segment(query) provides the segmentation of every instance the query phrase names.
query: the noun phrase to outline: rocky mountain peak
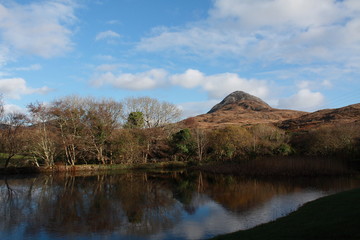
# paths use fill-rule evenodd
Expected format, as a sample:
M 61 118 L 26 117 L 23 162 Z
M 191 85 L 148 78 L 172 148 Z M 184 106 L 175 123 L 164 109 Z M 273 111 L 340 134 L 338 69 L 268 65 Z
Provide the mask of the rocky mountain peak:
M 219 103 L 212 108 L 208 113 L 211 113 L 223 110 L 229 110 L 233 108 L 238 106 L 242 108 L 242 109 L 249 110 L 257 111 L 268 110 L 272 109 L 269 105 L 259 98 L 242 91 L 235 91 L 226 97 Z

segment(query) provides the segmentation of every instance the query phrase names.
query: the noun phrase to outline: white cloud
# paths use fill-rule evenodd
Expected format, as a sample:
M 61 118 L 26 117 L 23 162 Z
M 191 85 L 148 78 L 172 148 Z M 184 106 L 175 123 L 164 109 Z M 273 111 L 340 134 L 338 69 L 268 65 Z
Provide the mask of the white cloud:
M 211 14 L 212 18 L 232 18 L 238 21 L 243 26 L 255 28 L 266 26 L 275 27 L 282 27 L 285 25 L 289 25 L 299 27 L 319 26 L 341 20 L 345 16 L 346 12 L 341 9 L 343 4 L 330 0 L 319 0 L 315 1 L 307 0 L 254 0 L 248 1 L 226 0 L 217 0 L 215 3 L 215 7 Z
M 55 0 L 51 1 L 44 1 L 21 5 L 16 3 L 8 4 L 0 4 L 0 44 L 7 47 L 13 54 L 29 54 L 39 56 L 46 58 L 62 55 L 66 52 L 72 49 L 73 45 L 70 38 L 73 32 L 67 27 L 77 19 L 74 14 L 75 4 L 70 0 Z
M 269 90 L 268 82 L 266 81 L 255 79 L 247 79 L 239 77 L 236 73 L 224 73 L 222 74 L 212 75 L 207 77 L 203 85 L 203 89 L 209 92 L 211 97 L 216 98 L 224 97 L 228 94 L 234 91 L 239 90 L 244 91 L 251 94 L 261 98 L 265 98 L 269 95 Z
M 312 92 L 311 90 L 307 89 L 300 89 L 297 93 L 293 95 L 288 98 L 281 99 L 280 98 L 278 107 L 288 109 L 293 109 L 307 111 L 311 111 L 319 109 L 324 103 L 325 98 L 324 97 L 322 93 L 318 92 Z
M 156 28 L 152 36 L 144 38 L 139 42 L 137 48 L 142 51 L 175 51 L 191 55 L 210 56 L 208 55 L 222 56 L 226 55 L 235 59 L 242 58 L 272 63 L 279 60 L 285 63 L 309 63 L 318 61 L 343 63 L 350 62 L 360 54 L 360 4 L 353 0 L 336 1 L 332 0 L 246 0 L 242 1 L 234 0 L 214 0 L 214 8 L 210 10 L 208 18 L 203 21 L 190 23 L 183 27 L 173 28 Z
M 108 72 L 95 75 L 91 82 L 93 86 L 99 87 L 105 85 L 110 85 L 119 88 L 134 90 L 142 90 L 151 89 L 164 86 L 170 84 L 187 88 L 199 88 L 207 92 L 210 99 L 219 99 L 236 90 L 241 90 L 262 98 L 267 97 L 270 91 L 267 81 L 255 79 L 247 79 L 239 77 L 236 73 L 225 73 L 206 76 L 206 75 L 198 70 L 190 69 L 181 74 L 175 74 L 171 75 L 163 69 L 153 69 L 149 71 L 140 73 L 123 73 L 117 75 L 109 71 Z M 102 70 L 111 69 L 115 66 L 109 65 L 101 65 L 99 71 Z
M 186 88 L 193 88 L 199 86 L 203 81 L 204 83 L 204 74 L 197 70 L 192 69 L 188 69 L 185 73 L 181 74 L 176 74 L 171 77 L 171 80 L 172 84 L 182 86 Z
M 28 87 L 26 82 L 24 79 L 20 78 L 9 78 L 7 79 L 0 79 L 0 93 L 4 95 L 4 96 L 8 98 L 18 99 L 22 96 L 20 95 L 37 94 L 45 94 L 51 91 L 52 90 L 45 86 L 40 88 L 34 88 Z
M 11 104 L 5 104 L 4 107 L 4 112 L 5 114 L 10 113 L 26 113 L 26 109 L 23 108 L 17 105 Z
M 101 32 L 97 34 L 95 40 L 97 41 L 101 40 L 108 39 L 120 38 L 121 36 L 121 35 L 113 31 L 109 30 L 107 31 Z
M 262 98 L 268 97 L 269 89 L 268 82 L 266 81 L 255 79 L 247 79 L 239 77 L 238 74 L 232 73 L 226 73 L 211 75 L 207 76 L 199 71 L 198 70 L 188 69 L 185 73 L 173 75 L 171 79 L 172 84 L 181 86 L 187 88 L 192 88 L 199 87 L 208 93 L 210 98 L 216 99 L 224 97 L 228 94 L 232 92 L 237 90 L 241 90 Z
M 211 26 L 201 26 L 177 31 L 172 31 L 163 27 L 163 31 L 157 35 L 149 38 L 143 38 L 136 48 L 141 51 L 149 51 L 149 52 L 169 50 L 173 52 L 174 51 L 199 55 L 221 55 L 224 53 L 239 54 L 245 49 L 247 42 L 251 41 L 251 36 L 243 36 L 232 33 L 234 32 L 229 32 L 224 29 L 211 28 Z
M 92 85 L 99 87 L 105 85 L 110 85 L 119 88 L 127 89 L 132 90 L 143 90 L 152 89 L 160 86 L 164 84 L 168 75 L 166 71 L 162 69 L 152 69 L 152 70 L 145 72 L 133 74 L 131 73 L 127 73 L 115 75 L 114 73 L 110 72 L 105 73 L 95 76 L 92 81 Z

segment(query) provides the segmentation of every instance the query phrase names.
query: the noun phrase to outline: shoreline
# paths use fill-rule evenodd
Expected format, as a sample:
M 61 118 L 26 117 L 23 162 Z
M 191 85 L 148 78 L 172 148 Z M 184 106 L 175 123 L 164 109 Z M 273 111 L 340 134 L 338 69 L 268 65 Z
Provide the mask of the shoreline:
M 335 159 L 321 158 L 286 157 L 280 158 L 268 157 L 270 158 L 264 158 L 235 161 L 229 161 L 200 163 L 173 161 L 156 162 L 133 164 L 109 164 L 103 165 L 99 164 L 87 164 L 68 166 L 70 165 L 55 165 L 51 167 L 46 167 L 42 166 L 38 167 L 33 166 L 25 167 L 16 167 L 12 166 L 7 168 L 0 168 L 0 175 L 29 174 L 54 173 L 74 172 L 98 172 L 109 171 L 132 170 L 144 170 L 165 169 L 169 170 L 176 169 L 183 169 L 207 172 L 210 173 L 232 175 L 247 177 L 306 177 L 329 176 L 346 176 L 359 174 L 359 168 L 348 162 Z
M 109 165 L 111 164 L 106 165 L 88 164 L 76 165 L 70 166 L 72 165 L 56 165 L 49 167 L 39 166 L 41 167 L 16 167 L 0 168 L 0 175 L 28 174 L 54 173 L 77 172 L 98 172 L 107 171 L 130 170 L 141 170 L 164 169 L 177 169 L 186 168 L 187 164 L 183 162 L 161 162 L 157 163 L 153 163 L 131 164 L 115 164 Z

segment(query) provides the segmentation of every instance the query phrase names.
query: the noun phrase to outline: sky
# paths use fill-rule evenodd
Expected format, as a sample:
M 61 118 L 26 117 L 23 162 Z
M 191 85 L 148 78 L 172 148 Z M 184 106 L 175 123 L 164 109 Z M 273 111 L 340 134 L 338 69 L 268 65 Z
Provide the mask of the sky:
M 0 0 L 0 91 L 7 111 L 25 111 L 28 103 L 41 102 L 48 103 L 56 99 L 71 95 L 112 98 L 119 101 L 129 97 L 147 96 L 176 104 L 183 110 L 183 118 L 204 113 L 233 91 L 241 90 L 261 98 L 273 107 L 309 111 L 341 107 L 360 102 L 360 0 L 161 0 Z

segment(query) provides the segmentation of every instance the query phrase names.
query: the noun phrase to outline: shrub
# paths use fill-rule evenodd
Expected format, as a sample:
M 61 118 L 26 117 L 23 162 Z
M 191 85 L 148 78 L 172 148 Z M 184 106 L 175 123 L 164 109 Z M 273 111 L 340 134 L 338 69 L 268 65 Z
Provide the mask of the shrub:
M 253 138 L 252 141 L 252 150 L 254 155 L 271 155 L 275 154 L 286 155 L 293 153 L 292 147 L 288 144 L 289 142 L 289 137 L 286 132 L 272 125 L 264 124 L 259 124 L 251 127 L 250 130 Z
M 227 126 L 220 129 L 216 129 L 209 133 L 209 149 L 210 155 L 212 159 L 229 160 L 239 158 L 248 155 L 250 149 L 252 136 L 245 128 L 237 126 Z
M 333 156 L 354 157 L 359 156 L 360 150 L 360 146 L 359 142 L 360 136 L 360 124 L 348 124 L 346 125 L 326 126 L 316 129 L 309 131 L 310 132 L 294 135 L 292 142 L 295 148 L 301 153 L 306 155 L 319 156 Z
M 186 128 L 179 131 L 173 134 L 170 141 L 170 145 L 172 146 L 174 153 L 175 156 L 180 158 L 182 160 L 187 160 L 196 153 L 196 144 L 193 138 L 190 130 Z

